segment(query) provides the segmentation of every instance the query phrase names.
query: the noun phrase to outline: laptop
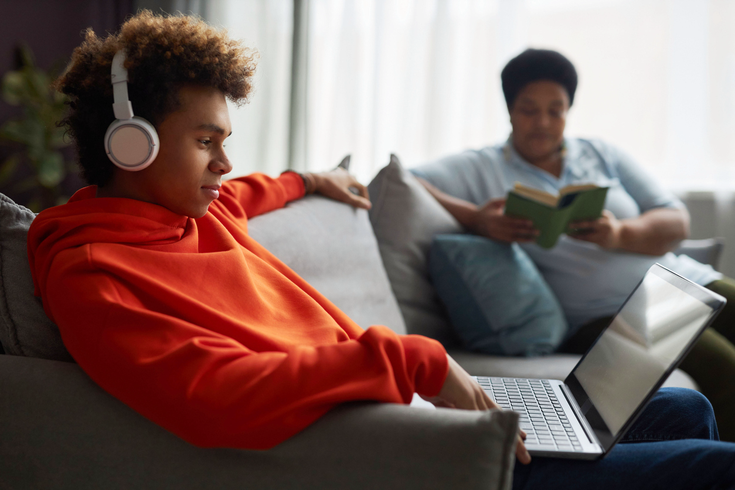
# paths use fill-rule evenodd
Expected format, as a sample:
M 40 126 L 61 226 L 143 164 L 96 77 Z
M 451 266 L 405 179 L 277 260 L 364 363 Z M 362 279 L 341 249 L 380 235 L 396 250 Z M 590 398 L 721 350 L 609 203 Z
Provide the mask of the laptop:
M 528 435 L 525 443 L 530 455 L 537 456 L 580 459 L 596 459 L 604 457 L 628 430 L 657 391 L 686 355 L 705 328 L 709 326 L 725 305 L 726 299 L 682 277 L 659 264 L 655 264 L 648 271 L 613 319 L 565 380 L 474 377 L 493 400 L 502 408 L 520 413 L 520 426 Z

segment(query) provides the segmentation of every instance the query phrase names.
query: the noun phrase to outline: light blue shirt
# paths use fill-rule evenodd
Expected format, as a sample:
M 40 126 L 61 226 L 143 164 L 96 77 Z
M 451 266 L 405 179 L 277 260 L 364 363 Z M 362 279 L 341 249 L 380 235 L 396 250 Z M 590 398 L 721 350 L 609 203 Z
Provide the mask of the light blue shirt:
M 411 170 L 449 194 L 480 205 L 488 200 L 505 197 L 516 181 L 554 194 L 567 185 L 589 183 L 609 187 L 605 207 L 619 219 L 633 218 L 651 209 L 684 207 L 683 203 L 670 192 L 662 188 L 632 159 L 615 148 L 600 141 L 568 138 L 565 142 L 566 151 L 559 179 L 525 161 L 508 143 L 476 150 L 472 149 Z M 522 244 L 523 248 L 533 260 L 560 302 L 570 325 L 571 331 L 588 322 L 601 317 L 614 315 L 651 265 L 657 262 L 700 285 L 705 285 L 723 276 L 710 266 L 702 264 L 684 255 L 677 256 L 672 253 L 656 256 L 606 250 L 594 244 L 562 235 L 554 248 L 545 249 L 533 244 Z

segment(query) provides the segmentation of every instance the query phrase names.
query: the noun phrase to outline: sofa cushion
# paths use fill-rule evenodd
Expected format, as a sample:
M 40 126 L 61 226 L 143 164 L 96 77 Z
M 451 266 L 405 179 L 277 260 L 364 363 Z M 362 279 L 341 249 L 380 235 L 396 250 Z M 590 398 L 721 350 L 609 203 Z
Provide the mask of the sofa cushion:
M 518 245 L 500 243 L 481 237 L 469 235 L 440 235 L 434 238 L 429 259 L 430 275 L 435 288 L 447 308 L 453 327 L 465 346 L 472 351 L 496 354 L 533 356 L 551 353 L 563 340 L 568 328 L 562 309 L 557 300 L 532 261 Z
M 457 341 L 452 331 L 445 311 L 429 279 L 427 259 L 432 239 L 436 234 L 462 233 L 462 227 L 426 190 L 410 173 L 404 169 L 395 155 L 391 155 L 389 164 L 381 170 L 368 187 L 373 205 L 370 211 L 370 218 L 386 271 L 409 333 L 424 335 L 438 340 L 446 346 L 456 345 Z
M 26 242 L 28 229 L 35 216 L 30 210 L 15 203 L 5 195 L 0 194 L 0 340 L 6 353 L 16 355 L 68 361 L 73 360 L 62 342 L 59 330 L 44 313 L 41 300 L 33 295 L 34 288 L 27 256 Z
M 289 203 L 286 208 L 255 217 L 248 222 L 249 234 L 262 245 L 286 264 L 348 315 L 363 328 L 376 324 L 386 325 L 399 334 L 406 334 L 406 328 L 385 272 L 376 241 L 366 211 L 319 196 L 308 196 L 303 199 Z

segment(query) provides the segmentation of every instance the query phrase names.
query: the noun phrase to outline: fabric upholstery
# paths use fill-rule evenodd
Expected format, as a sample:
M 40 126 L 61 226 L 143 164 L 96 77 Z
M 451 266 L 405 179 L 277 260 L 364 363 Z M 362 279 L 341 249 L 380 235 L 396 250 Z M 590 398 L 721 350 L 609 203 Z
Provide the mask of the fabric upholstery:
M 6 353 L 16 355 L 68 361 L 73 360 L 63 345 L 58 328 L 48 319 L 43 310 L 41 300 L 33 295 L 33 283 L 27 257 L 26 240 L 28 229 L 35 216 L 30 210 L 13 202 L 9 197 L 0 194 L 0 340 Z
M 387 273 L 409 333 L 426 335 L 440 341 L 445 345 L 456 345 L 457 341 L 450 327 L 446 313 L 429 279 L 427 259 L 432 239 L 436 235 L 444 233 L 462 233 L 462 227 L 424 188 L 411 173 L 404 169 L 396 156 L 391 154 L 390 163 L 379 172 L 368 187 L 373 205 L 370 211 L 370 219 Z
M 75 364 L 0 355 L 0 472 L 3 488 L 26 489 L 133 488 L 137 489 L 192 488 L 240 489 L 245 488 L 321 490 L 338 489 L 392 489 L 461 488 L 467 490 L 510 490 L 514 460 L 513 450 L 518 421 L 517 413 L 492 411 L 483 412 L 445 409 L 429 410 L 391 404 L 355 403 L 337 408 L 293 438 L 268 451 L 196 448 L 142 417 L 95 385 Z
M 406 328 L 388 280 L 369 221 L 367 212 L 317 196 L 309 196 L 291 203 L 285 208 L 256 217 L 249 221 L 248 230 L 250 235 L 329 299 L 363 328 L 378 324 L 387 326 L 399 334 L 406 334 Z
M 560 305 L 532 261 L 517 244 L 503 244 L 482 237 L 469 235 L 438 235 L 434 240 L 431 248 L 429 267 L 432 282 L 447 309 L 455 331 L 469 350 L 491 354 L 536 356 L 553 352 L 565 337 L 568 327 Z

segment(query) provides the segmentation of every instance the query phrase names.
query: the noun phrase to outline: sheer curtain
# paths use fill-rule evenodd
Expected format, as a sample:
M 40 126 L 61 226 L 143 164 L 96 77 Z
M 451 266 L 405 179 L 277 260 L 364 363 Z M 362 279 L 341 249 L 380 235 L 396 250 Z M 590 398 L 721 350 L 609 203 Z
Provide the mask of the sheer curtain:
M 209 20 L 226 27 L 261 53 L 252 102 L 232 115 L 236 131 L 229 146 L 240 173 L 258 169 L 273 172 L 288 168 L 319 170 L 333 167 L 345 154 L 352 153 L 353 171 L 366 182 L 388 161 L 388 154 L 395 151 L 408 166 L 467 148 L 478 147 L 506 139 L 510 128 L 499 82 L 499 72 L 510 58 L 528 46 L 556 49 L 568 56 L 579 70 L 580 84 L 568 122 L 567 134 L 602 138 L 627 150 L 670 187 L 679 190 L 729 190 L 735 182 L 735 42 L 735 3 L 730 0 L 209 0 Z M 300 21 L 294 43 L 294 4 Z

